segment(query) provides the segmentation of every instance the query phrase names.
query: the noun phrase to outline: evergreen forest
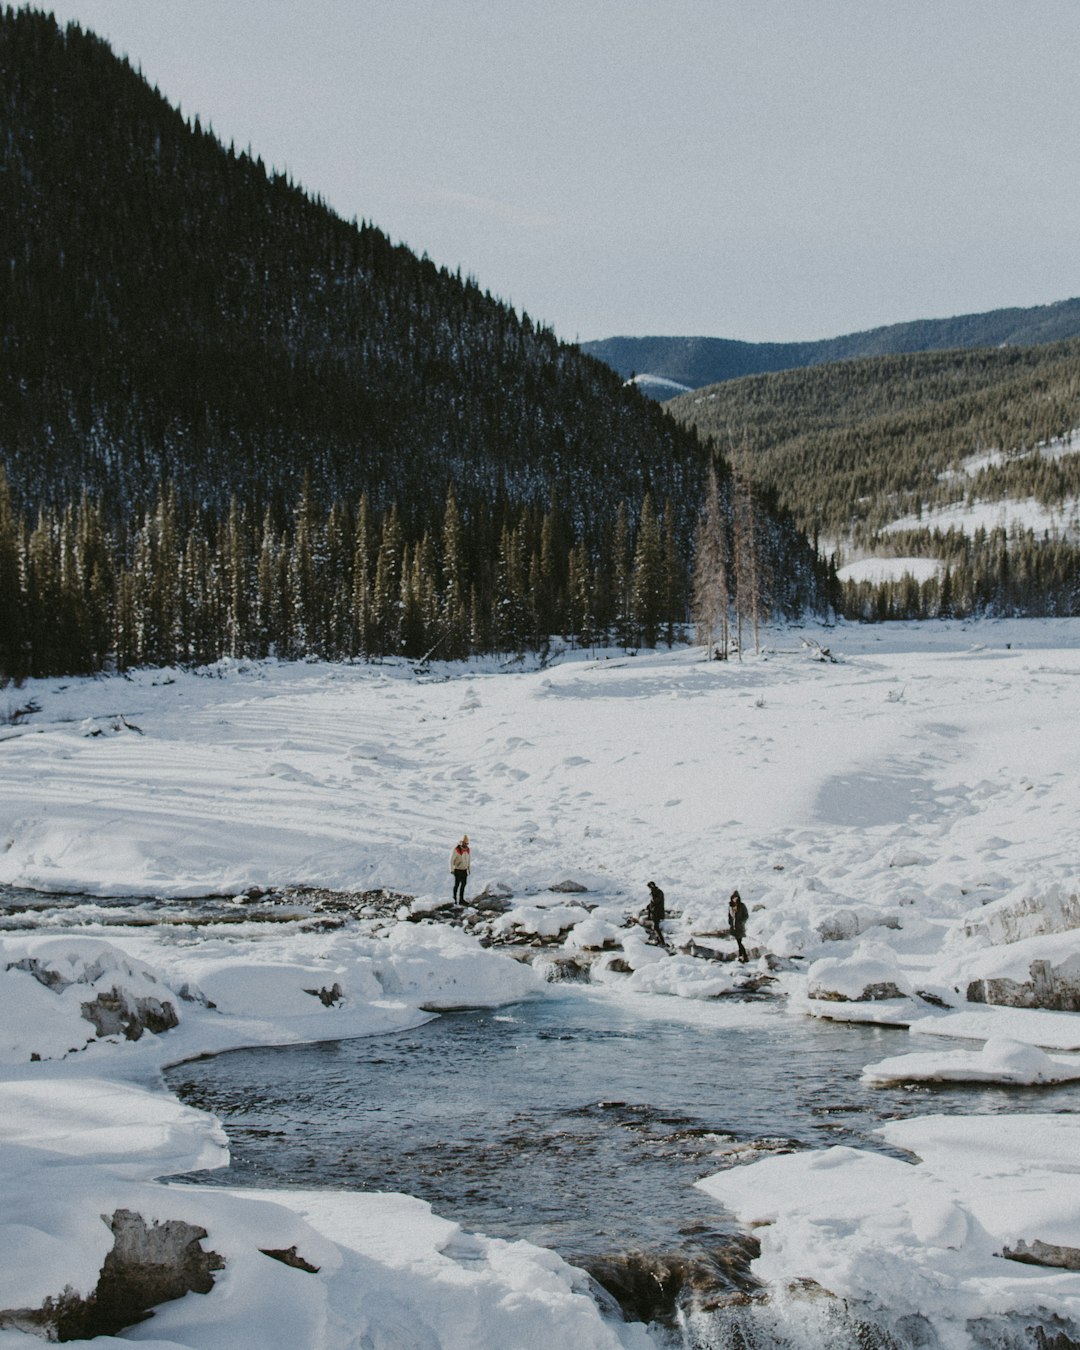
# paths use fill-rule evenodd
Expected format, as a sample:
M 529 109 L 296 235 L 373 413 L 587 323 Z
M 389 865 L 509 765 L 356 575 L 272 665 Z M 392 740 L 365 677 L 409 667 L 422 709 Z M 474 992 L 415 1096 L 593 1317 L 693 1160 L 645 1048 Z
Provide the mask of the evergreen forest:
M 873 619 L 1002 614 L 1080 614 L 1080 544 L 1073 524 L 1080 499 L 1080 339 L 1034 346 L 965 350 L 870 358 L 731 381 L 681 396 L 665 405 L 680 420 L 731 453 L 742 445 L 749 478 L 783 507 L 838 567 L 847 553 L 932 558 L 942 563 L 941 575 L 920 584 L 909 577 L 899 581 L 845 584 L 840 607 L 850 617 Z M 919 519 L 934 508 L 1008 500 L 1036 502 L 1062 525 L 1048 530 L 985 528 L 966 533 Z
M 834 596 L 829 571 L 771 493 L 737 489 L 726 459 L 608 368 L 464 278 L 393 242 L 371 222 L 347 221 L 249 151 L 223 145 L 197 117 L 187 118 L 96 36 L 29 8 L 0 10 L 0 462 L 0 678 L 237 656 L 455 656 L 544 648 L 554 633 L 582 643 L 610 639 L 631 647 L 672 638 L 690 618 L 707 470 L 718 482 L 723 551 L 755 555 L 753 591 L 731 591 L 732 614 L 826 610 Z

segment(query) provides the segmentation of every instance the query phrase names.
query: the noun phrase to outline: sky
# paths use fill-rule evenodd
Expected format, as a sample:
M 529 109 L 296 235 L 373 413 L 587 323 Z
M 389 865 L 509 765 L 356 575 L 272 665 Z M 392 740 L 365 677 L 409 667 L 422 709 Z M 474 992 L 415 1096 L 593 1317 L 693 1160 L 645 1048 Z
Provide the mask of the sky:
M 346 218 L 366 219 L 434 261 L 460 271 L 573 342 L 619 335 L 703 335 L 755 341 L 811 340 L 902 321 L 1048 303 L 1080 295 L 1080 64 L 1079 0 L 615 0 L 60 0 L 46 8 L 103 36 L 185 113 L 292 177 Z

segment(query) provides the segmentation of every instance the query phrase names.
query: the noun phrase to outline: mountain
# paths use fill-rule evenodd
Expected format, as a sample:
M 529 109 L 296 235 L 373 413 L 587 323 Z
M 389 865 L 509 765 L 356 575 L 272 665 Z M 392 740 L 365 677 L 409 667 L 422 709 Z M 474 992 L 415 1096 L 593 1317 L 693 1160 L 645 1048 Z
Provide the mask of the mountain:
M 686 618 L 690 555 L 708 457 L 698 438 L 610 370 L 461 277 L 393 243 L 372 223 L 346 222 L 290 181 L 185 118 L 98 37 L 29 9 L 0 10 L 0 456 L 0 674 L 250 654 L 330 655 L 518 650 L 555 632 L 592 635 L 616 625 L 625 642 L 654 638 Z M 826 574 L 790 522 L 764 511 L 777 608 L 823 603 Z M 652 579 L 633 581 L 644 549 Z
M 632 379 L 650 396 L 663 400 L 685 391 L 749 375 L 821 365 L 843 360 L 948 349 L 1036 345 L 1080 336 L 1080 299 L 1071 299 L 1044 306 L 1006 309 L 944 319 L 900 323 L 830 339 L 798 343 L 753 343 L 707 337 L 616 337 L 581 344 L 583 350 L 608 364 L 625 379 Z
M 754 480 L 827 550 L 841 555 L 918 558 L 941 564 L 922 592 L 907 585 L 907 595 L 848 586 L 847 611 L 858 617 L 935 614 L 947 567 L 951 612 L 1080 613 L 1080 338 L 1051 344 L 874 357 L 728 381 L 682 395 L 665 405 L 681 422 L 743 455 Z

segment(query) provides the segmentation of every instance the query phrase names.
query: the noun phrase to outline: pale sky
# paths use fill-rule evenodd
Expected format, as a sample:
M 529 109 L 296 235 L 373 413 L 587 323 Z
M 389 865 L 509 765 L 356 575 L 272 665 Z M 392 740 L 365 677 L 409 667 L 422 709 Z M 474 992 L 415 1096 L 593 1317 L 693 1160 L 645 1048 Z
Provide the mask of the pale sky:
M 369 220 L 416 251 L 463 273 L 568 339 L 675 334 L 771 341 L 823 338 L 894 322 L 1053 302 L 1080 294 L 1080 0 L 412 0 L 60 0 L 45 7 L 106 37 L 173 103 L 323 197 L 340 215 Z

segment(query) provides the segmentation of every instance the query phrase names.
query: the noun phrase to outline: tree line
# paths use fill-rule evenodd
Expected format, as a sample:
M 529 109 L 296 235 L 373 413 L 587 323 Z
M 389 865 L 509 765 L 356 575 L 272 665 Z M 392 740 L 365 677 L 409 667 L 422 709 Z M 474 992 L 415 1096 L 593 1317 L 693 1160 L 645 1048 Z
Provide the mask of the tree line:
M 1041 538 L 1031 529 L 980 528 L 970 536 L 958 530 L 912 532 L 894 537 L 897 556 L 924 556 L 940 560 L 939 574 L 920 582 L 910 574 L 891 581 L 845 581 L 840 588 L 839 612 L 850 619 L 866 620 L 1049 616 L 1080 616 L 1080 545 L 1065 538 Z
M 725 655 L 729 623 L 759 622 L 775 607 L 791 613 L 789 589 L 777 590 L 767 555 L 770 518 L 741 486 L 733 498 L 721 493 L 714 469 L 706 509 L 698 524 L 693 577 L 677 535 L 671 502 L 621 503 L 610 528 L 598 541 L 575 536 L 571 515 L 558 504 L 464 515 L 450 486 L 438 530 L 412 534 L 396 503 L 378 511 L 364 494 L 352 511 L 339 502 L 322 512 L 306 485 L 289 512 L 253 514 L 234 498 L 225 512 L 184 505 L 171 484 L 128 530 L 119 528 L 87 493 L 61 508 L 42 507 L 31 524 L 15 510 L 0 470 L 0 677 L 18 681 L 28 676 L 87 673 L 145 665 L 204 664 L 222 657 L 459 659 L 478 654 L 544 652 L 555 634 L 581 646 L 612 643 L 628 649 L 674 642 L 690 620 L 722 626 Z M 718 559 L 720 572 L 709 574 L 708 557 Z

